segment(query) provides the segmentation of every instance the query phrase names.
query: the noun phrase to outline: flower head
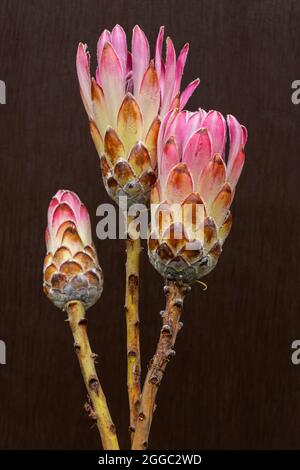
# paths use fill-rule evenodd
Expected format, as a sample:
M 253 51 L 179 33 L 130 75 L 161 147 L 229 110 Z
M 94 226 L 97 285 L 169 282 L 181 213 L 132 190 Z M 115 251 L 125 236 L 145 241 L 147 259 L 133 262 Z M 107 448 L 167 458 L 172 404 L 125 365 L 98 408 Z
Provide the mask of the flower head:
M 231 228 L 232 220 L 229 209 L 233 199 L 235 188 L 243 167 L 245 158 L 244 149 L 247 137 L 247 131 L 231 114 L 227 118 L 227 124 L 221 113 L 214 111 L 205 112 L 201 109 L 195 113 L 175 110 L 168 113 L 162 123 L 158 138 L 158 181 L 151 193 L 151 203 L 159 205 L 153 216 L 155 227 L 149 237 L 148 248 L 150 261 L 163 276 L 191 282 L 201 278 L 213 269 L 217 262 L 224 242 Z M 229 130 L 230 145 L 227 159 L 225 159 L 225 149 L 227 130 Z
M 87 209 L 76 194 L 70 191 L 59 190 L 50 202 L 48 210 L 48 223 L 45 235 L 47 254 L 44 261 L 44 268 L 43 273 L 45 293 L 56 306 L 63 309 L 68 301 L 81 300 L 87 309 L 95 303 L 102 293 L 103 277 L 91 236 L 90 218 Z
M 180 96 L 181 81 L 188 52 L 188 43 L 183 47 L 177 59 L 173 43 L 169 37 L 166 41 L 166 60 L 162 60 L 162 51 L 164 28 L 160 28 L 156 44 L 155 59 L 150 61 L 150 47 L 144 32 L 136 25 L 133 30 L 131 53 L 128 49 L 126 35 L 121 26 L 116 25 L 111 32 L 107 30 L 103 31 L 98 41 L 97 50 L 98 65 L 94 79 L 90 76 L 90 58 L 86 45 L 79 43 L 77 54 L 77 71 L 82 99 L 89 117 L 91 134 L 100 157 L 103 180 L 109 195 L 118 202 L 119 196 L 127 196 L 129 204 L 135 202 L 146 202 L 150 191 L 156 180 L 157 153 L 156 147 L 160 121 L 170 109 L 177 107 L 182 109 L 198 84 L 198 79 L 188 85 Z

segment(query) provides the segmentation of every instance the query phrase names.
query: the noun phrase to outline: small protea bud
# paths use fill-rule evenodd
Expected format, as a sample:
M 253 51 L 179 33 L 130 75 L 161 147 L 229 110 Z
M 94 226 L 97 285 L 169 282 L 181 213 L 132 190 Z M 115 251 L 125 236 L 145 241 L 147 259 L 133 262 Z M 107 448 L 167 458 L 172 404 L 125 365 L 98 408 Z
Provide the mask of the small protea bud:
M 81 301 L 86 309 L 93 305 L 101 295 L 103 287 L 103 276 L 92 240 L 89 214 L 86 208 L 77 195 L 71 191 L 59 190 L 50 202 L 48 210 L 48 223 L 45 235 L 47 254 L 44 260 L 43 278 L 44 282 L 44 291 L 51 301 L 59 308 L 64 309 L 67 302 L 76 300 Z
M 168 113 L 162 122 L 158 138 L 158 182 L 151 192 L 151 204 L 156 204 L 152 210 L 151 230 L 148 241 L 148 252 L 151 263 L 165 278 L 191 283 L 208 274 L 217 264 L 223 244 L 231 229 L 232 219 L 229 209 L 235 192 L 235 188 L 243 167 L 245 158 L 244 149 L 247 137 L 247 130 L 231 114 L 227 118 L 230 140 L 229 155 L 225 164 L 226 122 L 222 115 L 216 111 L 206 112 L 202 110 L 194 113 L 176 110 Z
M 131 52 L 128 51 L 126 34 L 120 25 L 116 25 L 111 32 L 107 30 L 103 31 L 98 41 L 97 52 L 98 65 L 95 79 L 90 76 L 90 58 L 86 45 L 79 43 L 77 55 L 77 71 L 82 99 L 89 118 L 91 135 L 99 155 L 103 179 L 108 194 L 118 203 L 121 196 L 127 196 L 128 207 L 133 203 L 146 203 L 149 199 L 150 190 L 156 182 L 157 164 L 157 138 L 161 120 L 168 111 L 176 107 L 183 108 L 200 81 L 195 79 L 180 95 L 181 80 L 188 52 L 188 43 L 183 47 L 177 59 L 173 43 L 169 37 L 166 42 L 166 61 L 162 60 L 162 51 L 164 28 L 160 28 L 156 44 L 155 60 L 150 60 L 150 50 L 148 41 L 143 31 L 136 25 L 133 30 Z

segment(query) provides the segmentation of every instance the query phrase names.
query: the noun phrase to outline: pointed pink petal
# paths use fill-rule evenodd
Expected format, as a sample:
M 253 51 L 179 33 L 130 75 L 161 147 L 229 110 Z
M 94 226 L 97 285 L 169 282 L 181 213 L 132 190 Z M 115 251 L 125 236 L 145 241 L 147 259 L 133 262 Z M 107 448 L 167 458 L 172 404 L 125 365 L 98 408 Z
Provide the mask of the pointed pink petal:
M 187 42 L 183 47 L 178 57 L 176 67 L 175 83 L 174 88 L 174 94 L 179 92 L 180 90 L 181 82 L 184 69 L 189 49 L 189 45 Z
M 176 116 L 178 111 L 174 110 L 170 110 L 163 119 L 160 126 L 157 143 L 157 156 L 158 170 L 158 174 L 160 174 L 161 161 L 162 159 L 163 146 L 165 142 L 168 138 L 166 134 L 166 130 L 170 121 Z
M 79 219 L 80 213 L 80 207 L 82 203 L 81 202 L 78 196 L 74 192 L 70 191 L 65 191 L 61 198 L 61 203 L 64 202 L 68 204 L 74 213 L 76 217 L 76 221 L 80 220 Z
M 150 50 L 148 41 L 144 33 L 138 25 L 136 25 L 133 30 L 132 43 L 132 66 L 133 74 L 134 92 L 134 96 L 138 97 L 139 92 L 141 83 L 144 75 L 149 64 L 150 58 Z
M 239 178 L 243 168 L 245 159 L 245 154 L 243 150 L 241 150 L 236 157 L 227 176 L 227 180 L 233 190 L 234 190 Z
M 212 145 L 209 133 L 206 128 L 201 128 L 193 134 L 187 142 L 184 150 L 183 155 L 182 161 L 186 163 L 192 174 L 195 185 L 203 169 L 208 163 L 212 156 Z
M 226 139 L 226 122 L 224 118 L 220 112 L 216 111 L 209 111 L 206 117 L 203 122 L 202 126 L 208 128 L 211 138 L 213 155 L 218 154 L 223 155 L 225 147 Z
M 183 109 L 186 104 L 195 90 L 199 84 L 201 79 L 197 78 L 187 86 L 183 92 L 182 91 L 180 102 L 180 109 Z
M 59 205 L 60 201 L 60 195 L 58 194 L 61 190 L 62 194 L 63 192 L 61 189 L 51 200 L 48 207 L 48 226 L 50 231 L 52 229 L 52 225 L 53 213 L 57 206 Z
M 63 203 L 56 207 L 54 211 L 52 219 L 52 228 L 50 225 L 49 229 L 54 233 L 52 234 L 56 234 L 59 227 L 66 221 L 71 221 L 75 223 L 76 225 L 76 217 L 73 211 L 69 205 L 65 203 Z
M 248 133 L 246 127 L 243 125 L 241 125 L 243 133 L 243 147 L 245 147 L 247 141 L 248 135 Z
M 162 49 L 164 34 L 164 26 L 161 26 L 159 32 L 156 43 L 155 58 L 155 66 L 157 73 L 159 81 L 161 80 L 161 75 L 162 69 L 161 71 L 162 57 Z
M 110 121 L 115 127 L 117 114 L 125 94 L 125 80 L 123 76 L 121 64 L 119 59 L 114 49 L 110 43 L 105 43 L 102 54 L 99 70 L 103 92 L 110 118 Z
M 225 182 L 226 170 L 225 164 L 222 158 L 218 153 L 208 163 L 204 168 L 202 172 L 199 176 L 196 189 L 204 200 L 207 207 L 209 206 L 216 196 Z
M 102 54 L 105 43 L 110 42 L 111 42 L 111 33 L 106 28 L 101 34 L 98 41 L 97 46 L 97 56 L 98 66 L 100 66 Z M 100 86 L 101 84 L 101 82 L 97 80 L 97 82 Z
M 86 245 L 90 245 L 92 242 L 91 226 L 89 214 L 87 209 L 85 205 L 81 203 L 79 210 L 79 214 L 77 226 L 79 235 L 85 246 Z
M 203 114 L 201 110 L 196 112 L 188 114 L 187 125 L 186 124 L 187 129 L 186 136 L 187 138 L 196 131 L 202 127 L 207 127 L 202 124 L 203 122 Z
M 230 144 L 230 148 L 229 153 L 227 165 L 228 172 L 230 173 L 234 160 L 240 151 L 243 144 L 244 137 L 242 128 L 240 124 L 234 116 L 228 114 L 227 121 L 229 129 Z
M 161 107 L 161 115 L 162 117 L 167 113 L 170 108 L 173 96 L 174 85 L 175 81 L 176 63 L 176 55 L 174 47 L 172 40 L 168 37 L 166 41 L 167 46 L 166 57 L 165 74 L 164 85 L 164 89 Z
M 120 25 L 117 24 L 113 29 L 111 35 L 111 41 L 114 48 L 120 60 L 122 67 L 123 72 L 124 76 L 126 74 L 127 60 L 128 51 L 127 48 L 127 42 L 126 35 L 123 29 Z
M 90 56 L 87 50 L 87 46 L 79 42 L 77 53 L 76 62 L 77 72 L 80 88 L 82 99 L 87 113 L 90 118 L 93 118 L 93 114 L 91 96 L 91 88 L 90 65 Z
M 102 88 L 97 84 L 94 78 L 92 80 L 92 98 L 94 117 L 97 129 L 102 139 L 105 135 L 106 130 L 109 124 L 109 115 Z
M 160 181 L 160 186 L 162 189 L 163 198 L 167 198 L 166 191 L 166 183 L 169 173 L 173 167 L 175 167 L 180 160 L 177 146 L 176 141 L 174 137 L 170 137 L 164 146 L 162 160 L 161 164 Z
M 190 173 L 186 164 L 184 163 L 178 163 L 170 172 L 168 177 L 167 184 L 167 191 L 168 201 L 176 203 L 181 203 L 193 190 L 193 181 Z
M 169 138 L 171 136 L 175 136 L 179 154 L 181 155 L 186 141 L 189 137 L 191 135 L 188 131 L 188 125 L 187 127 L 189 112 L 187 111 L 181 111 L 176 114 L 173 120 L 170 120 L 167 130 L 166 134 L 166 138 Z
M 153 121 L 158 114 L 159 107 L 160 103 L 160 92 L 157 74 L 154 66 L 153 62 L 151 62 L 144 76 L 141 84 L 138 102 L 144 119 L 144 134 L 147 133 Z

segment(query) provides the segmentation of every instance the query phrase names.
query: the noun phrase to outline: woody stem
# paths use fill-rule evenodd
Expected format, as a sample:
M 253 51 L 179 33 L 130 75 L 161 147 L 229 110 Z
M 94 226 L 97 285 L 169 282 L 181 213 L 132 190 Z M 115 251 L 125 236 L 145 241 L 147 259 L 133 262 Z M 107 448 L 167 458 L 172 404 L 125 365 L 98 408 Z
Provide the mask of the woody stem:
M 183 310 L 183 301 L 186 294 L 191 288 L 187 285 L 182 283 L 171 281 L 167 281 L 164 290 L 166 294 L 166 309 L 162 313 L 162 327 L 158 343 L 155 354 L 150 362 L 148 372 L 145 381 L 142 394 L 140 408 L 132 449 L 137 450 L 145 450 L 148 446 L 148 441 L 155 405 L 156 396 L 164 374 L 167 365 L 170 360 L 176 353 L 173 349 L 176 339 L 178 333 L 181 328 L 180 318 Z
M 141 372 L 140 345 L 138 304 L 139 300 L 139 263 L 141 248 L 140 238 L 134 239 L 128 231 L 126 242 L 126 282 L 125 309 L 127 332 L 127 382 L 130 416 L 130 434 L 132 443 L 135 431 L 136 422 L 139 410 L 141 390 L 140 380 Z M 127 220 L 130 224 L 131 219 Z
M 102 442 L 103 449 L 108 450 L 118 450 L 119 448 L 115 427 L 112 421 L 104 393 L 101 387 L 99 379 L 96 371 L 94 362 L 95 354 L 92 353 L 87 333 L 87 320 L 85 316 L 85 310 L 81 301 L 70 301 L 67 305 L 66 309 L 68 314 L 68 320 L 74 339 L 74 348 L 79 361 L 80 366 L 85 385 L 91 401 L 95 418 Z

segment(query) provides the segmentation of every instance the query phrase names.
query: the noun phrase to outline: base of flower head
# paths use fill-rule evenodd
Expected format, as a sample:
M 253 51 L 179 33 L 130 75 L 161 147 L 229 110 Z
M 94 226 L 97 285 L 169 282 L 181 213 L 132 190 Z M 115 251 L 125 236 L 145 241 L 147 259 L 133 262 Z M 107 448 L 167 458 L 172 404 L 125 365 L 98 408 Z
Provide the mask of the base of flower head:
M 208 255 L 200 257 L 197 261 L 191 263 L 182 256 L 176 256 L 166 262 L 156 253 L 149 251 L 148 253 L 150 262 L 155 268 L 165 279 L 185 282 L 183 283 L 191 284 L 204 277 L 211 271 L 213 270 L 217 263 L 221 252 L 221 246 L 216 246 L 214 255 Z
M 62 289 L 53 288 L 46 285 L 44 286 L 44 290 L 49 299 L 52 301 L 55 306 L 63 310 L 68 302 L 73 301 L 81 301 L 85 309 L 86 310 L 96 303 L 101 295 L 102 291 L 102 286 L 79 287 L 72 285 L 72 282 L 68 282 Z M 84 274 L 82 276 L 82 285 L 86 284 L 88 280 L 84 279 Z M 76 279 L 74 284 L 78 283 L 78 279 Z
M 150 199 L 151 187 L 145 191 L 138 180 L 132 180 L 124 186 L 120 186 L 116 180 L 111 176 L 108 180 L 103 176 L 103 181 L 108 194 L 120 207 L 121 203 L 121 198 L 126 199 L 127 205 L 127 209 L 134 204 L 140 204 L 147 205 Z

